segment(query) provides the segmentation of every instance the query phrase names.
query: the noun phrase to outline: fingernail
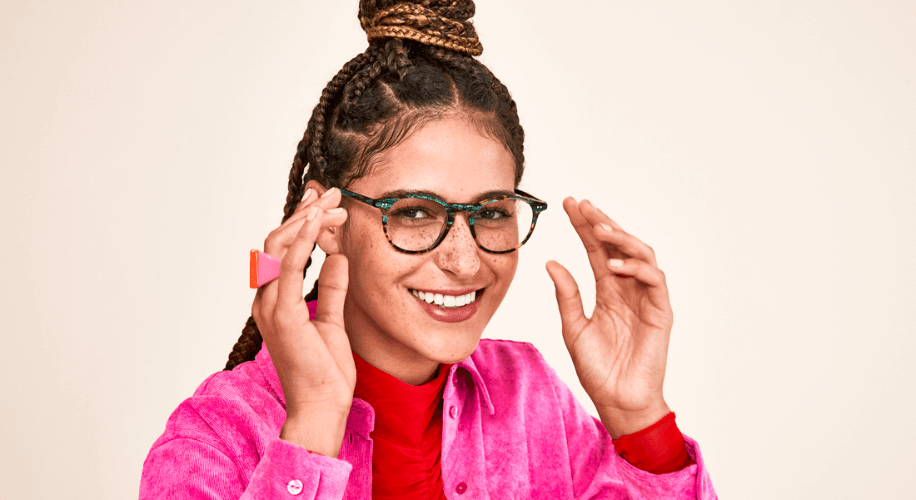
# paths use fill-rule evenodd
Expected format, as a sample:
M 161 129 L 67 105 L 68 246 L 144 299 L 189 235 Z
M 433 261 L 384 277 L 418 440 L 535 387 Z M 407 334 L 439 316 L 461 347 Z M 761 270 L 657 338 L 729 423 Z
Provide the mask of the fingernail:
M 307 201 L 312 193 L 312 188 L 308 188 L 305 192 L 303 196 L 302 201 L 303 202 Z
M 332 188 L 328 190 L 320 197 L 324 198 L 328 197 L 338 188 Z
M 315 219 L 319 212 L 318 208 L 314 206 L 312 206 L 307 209 L 308 210 L 306 214 L 305 219 L 310 221 Z
M 624 264 L 623 260 L 617 259 L 610 259 L 608 262 L 608 266 L 614 268 L 620 267 Z
M 610 233 L 613 231 L 611 226 L 603 223 L 599 225 L 608 233 Z
M 335 214 L 343 212 L 344 210 L 343 208 L 337 207 L 339 208 L 334 208 L 327 210 L 326 209 L 326 213 L 331 214 Z

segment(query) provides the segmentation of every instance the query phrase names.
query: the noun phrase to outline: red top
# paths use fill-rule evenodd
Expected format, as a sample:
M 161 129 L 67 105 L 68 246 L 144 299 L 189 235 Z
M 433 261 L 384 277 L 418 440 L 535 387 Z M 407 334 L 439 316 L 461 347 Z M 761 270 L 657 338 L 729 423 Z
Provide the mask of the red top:
M 442 364 L 435 379 L 420 386 L 410 385 L 372 366 L 354 353 L 357 376 L 354 396 L 368 402 L 375 411 L 375 427 L 370 436 L 373 440 L 372 467 L 372 499 L 445 499 L 440 463 L 442 436 L 442 395 L 450 365 Z
M 370 435 L 373 440 L 372 469 L 372 499 L 432 499 L 441 500 L 445 498 L 441 473 L 442 413 L 442 395 L 450 365 L 441 364 L 437 376 L 431 381 L 419 386 L 410 385 L 374 367 L 353 353 L 357 374 L 354 396 L 367 402 L 375 409 L 375 429 Z M 678 471 L 694 463 L 687 454 L 682 435 L 675 422 L 675 414 L 671 412 L 653 425 L 635 433 L 617 438 L 613 443 L 618 454 L 639 469 L 656 474 Z

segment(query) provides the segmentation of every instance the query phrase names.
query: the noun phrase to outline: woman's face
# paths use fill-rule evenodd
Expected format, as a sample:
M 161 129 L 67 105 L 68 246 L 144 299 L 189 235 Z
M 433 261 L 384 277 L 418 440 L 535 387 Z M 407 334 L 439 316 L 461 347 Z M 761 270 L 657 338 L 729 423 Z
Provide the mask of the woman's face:
M 421 384 L 431 377 L 439 363 L 455 363 L 469 356 L 476 347 L 486 325 L 505 296 L 517 268 L 518 252 L 496 255 L 478 248 L 470 231 L 466 214 L 458 214 L 446 238 L 433 250 L 422 254 L 405 254 L 393 248 L 384 234 L 379 209 L 354 200 L 349 206 L 349 227 L 340 239 L 341 250 L 349 259 L 349 287 L 345 307 L 346 328 L 354 351 L 373 365 L 409 383 Z M 492 196 L 495 191 L 510 193 L 514 190 L 515 166 L 513 156 L 498 142 L 482 134 L 468 121 L 456 116 L 432 122 L 415 131 L 400 144 L 378 155 L 367 175 L 351 183 L 348 190 L 376 199 L 401 191 L 418 191 L 431 194 L 448 203 L 474 203 Z M 462 307 L 445 308 L 420 300 L 413 292 L 436 293 L 456 296 L 476 292 L 476 301 Z

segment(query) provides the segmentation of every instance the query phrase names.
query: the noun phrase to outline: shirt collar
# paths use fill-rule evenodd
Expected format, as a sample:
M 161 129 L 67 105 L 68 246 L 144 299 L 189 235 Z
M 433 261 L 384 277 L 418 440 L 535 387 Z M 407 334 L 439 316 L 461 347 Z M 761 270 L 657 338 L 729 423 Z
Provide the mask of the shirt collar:
M 473 384 L 479 395 L 485 403 L 490 415 L 495 415 L 495 410 L 492 403 L 485 383 L 473 360 L 473 354 L 457 364 L 452 366 L 450 374 L 450 379 L 457 385 L 456 374 L 458 368 L 463 368 L 469 372 L 474 383 Z

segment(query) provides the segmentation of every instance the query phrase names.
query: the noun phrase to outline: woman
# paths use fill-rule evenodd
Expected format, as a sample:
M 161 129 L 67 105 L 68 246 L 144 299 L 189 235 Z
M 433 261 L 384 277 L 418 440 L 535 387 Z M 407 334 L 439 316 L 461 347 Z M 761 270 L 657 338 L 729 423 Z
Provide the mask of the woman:
M 266 238 L 263 252 L 282 261 L 279 278 L 258 289 L 249 320 L 225 370 L 212 376 L 177 409 L 145 462 L 141 498 L 447 498 L 716 498 L 695 442 L 681 436 L 661 392 L 672 317 L 664 278 L 651 249 L 586 201 L 564 200 L 563 206 L 586 249 L 596 278 L 597 304 L 592 318 L 585 317 L 575 281 L 562 265 L 551 261 L 546 267 L 556 286 L 563 335 L 582 384 L 600 412 L 600 421 L 589 416 L 530 344 L 479 339 L 506 293 L 516 271 L 519 249 L 530 237 L 545 203 L 517 190 L 524 168 L 522 128 L 510 92 L 474 57 L 483 51 L 469 20 L 475 11 L 473 1 L 446 0 L 406 3 L 393 0 L 362 0 L 359 15 L 371 45 L 331 79 L 313 113 L 293 163 L 283 223 Z M 302 300 L 303 277 L 315 244 L 328 254 L 314 289 Z

